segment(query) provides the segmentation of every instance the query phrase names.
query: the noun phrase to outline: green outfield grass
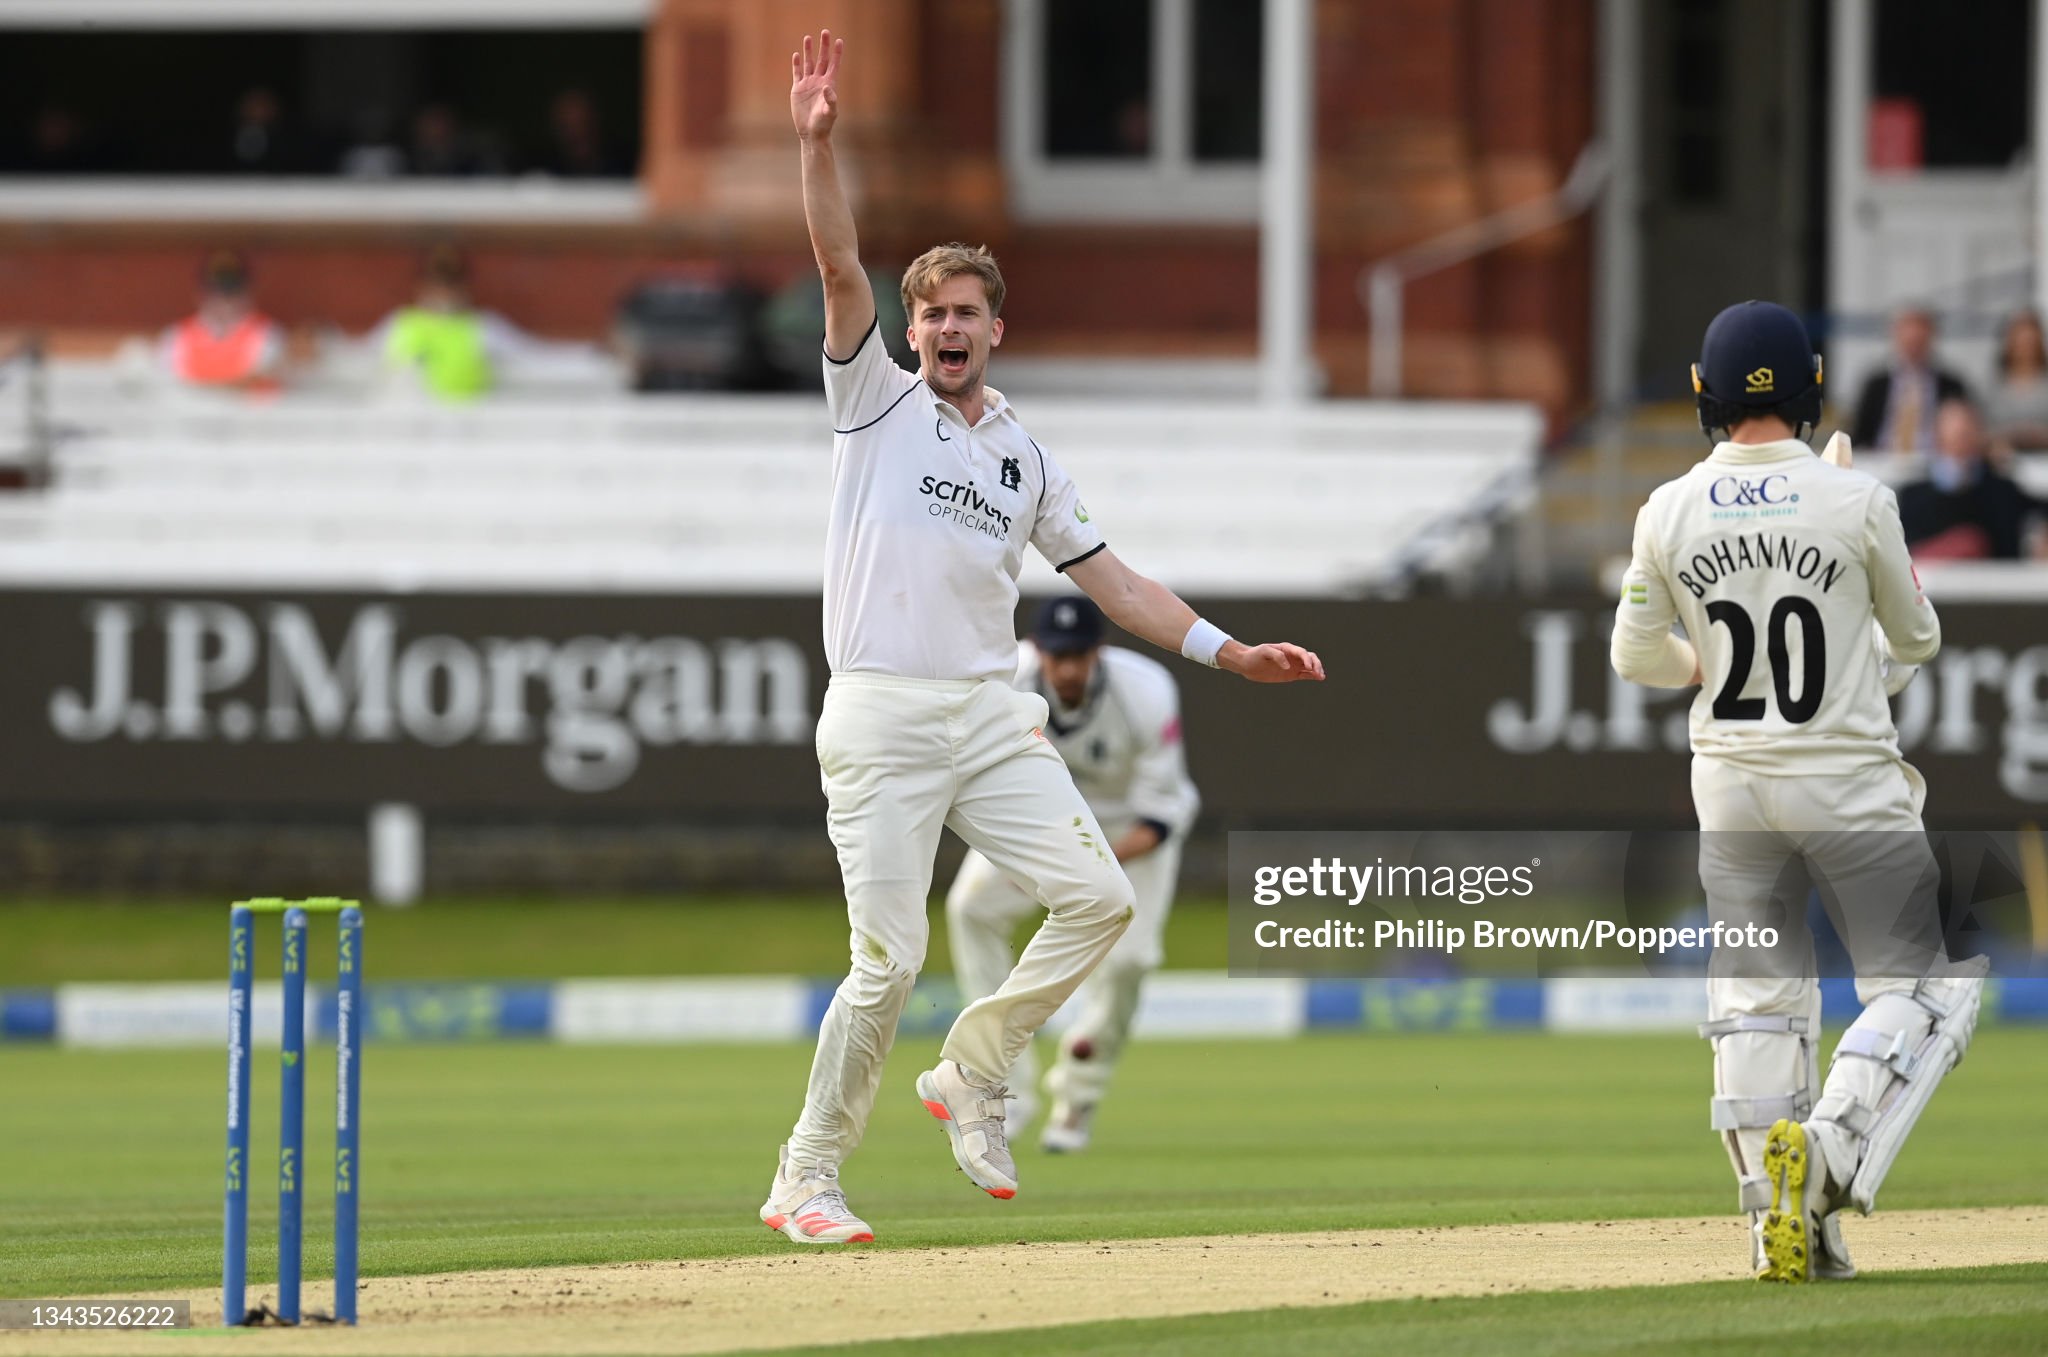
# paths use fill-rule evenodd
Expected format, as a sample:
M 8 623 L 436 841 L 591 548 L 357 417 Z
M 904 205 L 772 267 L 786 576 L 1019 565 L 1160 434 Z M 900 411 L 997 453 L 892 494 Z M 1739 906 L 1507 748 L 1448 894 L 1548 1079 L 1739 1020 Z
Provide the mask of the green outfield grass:
M 1779 1353 L 1810 1357 L 1914 1357 L 1937 1352 L 1969 1352 L 1975 1357 L 2041 1353 L 2048 1330 L 2048 1266 L 2018 1266 L 1926 1271 L 1865 1277 L 1849 1286 L 1823 1286 L 1794 1291 L 1735 1282 L 1589 1292 L 1392 1301 L 1322 1308 L 1293 1308 L 975 1334 L 976 1346 L 1011 1357 L 1051 1357 L 1082 1351 L 1098 1357 L 1235 1357 L 1246 1352 L 1451 1357 L 1511 1353 L 1524 1357 L 1577 1354 L 1725 1357 L 1731 1353 Z M 780 1351 L 781 1357 L 831 1353 L 836 1357 L 952 1357 L 960 1351 L 959 1335 L 942 1338 Z
M 847 965 L 847 926 L 842 902 L 821 896 L 644 898 L 566 902 L 549 899 L 428 901 L 405 909 L 371 909 L 367 927 L 372 980 L 463 978 L 506 979 L 663 974 L 842 974 Z M 225 980 L 226 900 L 129 902 L 0 900 L 0 985 L 43 986 L 70 981 Z M 1168 923 L 1169 965 L 1216 968 L 1226 965 L 1225 911 L 1220 900 L 1181 901 Z M 934 904 L 927 972 L 950 972 L 943 909 Z
M 1719 1144 L 1704 1130 L 1709 1048 L 1688 1036 L 1566 1037 L 1521 1034 L 1324 1035 L 1291 1042 L 1148 1043 L 1132 1053 L 1090 1155 L 1057 1160 L 1023 1147 L 1024 1194 L 1005 1205 L 967 1189 L 908 1085 L 936 1053 L 929 1040 L 899 1046 L 866 1145 L 846 1170 L 853 1202 L 881 1231 L 881 1247 L 1725 1213 L 1732 1190 Z M 795 1113 L 810 1052 L 806 1045 L 597 1048 L 495 1044 L 375 1047 L 367 1054 L 363 1264 L 366 1276 L 662 1258 L 779 1254 L 789 1246 L 755 1221 L 772 1155 Z M 1284 1350 L 1342 1353 L 1682 1353 L 1767 1348 L 1870 1357 L 1963 1345 L 1978 1355 L 2039 1350 L 2048 1324 L 2048 1268 L 1885 1275 L 1796 1295 L 1739 1284 L 1292 1309 L 1023 1331 L 994 1336 L 1007 1357 L 1060 1353 L 1213 1354 Z M 218 1279 L 223 1053 L 0 1049 L 0 1297 L 208 1286 Z M 826 898 L 442 901 L 370 915 L 374 980 L 784 972 L 832 975 L 844 967 L 844 915 Z M 1885 1193 L 1889 1208 L 2048 1203 L 2048 1031 L 1989 1027 L 1926 1119 Z M 224 901 L 154 903 L 0 902 L 0 984 L 169 979 L 223 982 Z M 1178 908 L 1167 945 L 1178 965 L 1222 966 L 1225 914 L 1217 901 Z M 319 1180 L 308 1194 L 307 1275 L 329 1270 L 331 1198 Z M 258 1162 L 274 1147 L 275 1056 L 258 1050 L 255 1102 Z M 251 1285 L 273 1279 L 272 1195 L 252 1194 Z M 330 1131 L 317 1092 L 309 1114 L 309 1162 L 325 1163 Z M 1629 1126 L 1625 1152 L 1587 1153 L 1588 1127 Z M 855 1349 L 920 1354 L 954 1350 L 956 1337 Z M 948 969 L 943 911 L 933 908 L 930 971 Z M 315 1091 L 331 1081 L 331 1048 L 315 1049 L 308 1078 Z M 2000 1146 L 1993 1173 L 1980 1150 Z
M 1680 1036 L 1560 1037 L 1535 1034 L 1319 1036 L 1291 1042 L 1152 1042 L 1132 1052 L 1090 1155 L 1056 1160 L 1022 1149 L 1023 1193 L 1000 1204 L 966 1187 L 909 1085 L 936 1052 L 928 1041 L 897 1049 L 866 1145 L 845 1170 L 852 1200 L 891 1246 L 1727 1212 L 1733 1193 L 1723 1153 L 1705 1128 L 1710 1056 L 1706 1044 Z M 755 1218 L 775 1152 L 796 1112 L 810 1052 L 804 1046 L 592 1048 L 509 1044 L 372 1047 L 366 1058 L 363 1268 L 368 1275 L 786 1250 Z M 0 1296 L 62 1295 L 201 1284 L 218 1277 L 224 1057 L 219 1051 L 107 1052 L 0 1046 Z M 1990 1027 L 1930 1111 L 1884 1194 L 1889 1208 L 2048 1203 L 2048 1031 Z M 257 1161 L 274 1147 L 275 1059 L 257 1054 Z M 329 1267 L 328 1192 L 308 1191 L 307 1274 Z M 252 1280 L 269 1277 L 271 1202 L 254 1193 Z M 1588 1153 L 1589 1127 L 1629 1127 L 1625 1150 Z M 316 1094 L 309 1122 L 308 1162 L 324 1163 L 329 1149 Z M 331 1049 L 315 1051 L 309 1086 L 331 1080 Z

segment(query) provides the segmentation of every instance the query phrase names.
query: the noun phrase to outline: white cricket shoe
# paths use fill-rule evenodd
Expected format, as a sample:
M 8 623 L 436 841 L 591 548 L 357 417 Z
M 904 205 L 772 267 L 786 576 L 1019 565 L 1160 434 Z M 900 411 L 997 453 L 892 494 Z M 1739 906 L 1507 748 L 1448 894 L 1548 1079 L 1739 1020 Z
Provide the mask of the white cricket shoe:
M 1070 1103 L 1064 1100 L 1056 1100 L 1040 1139 L 1040 1148 L 1049 1153 L 1078 1153 L 1087 1149 L 1092 1135 L 1092 1121 L 1096 1108 L 1094 1104 Z
M 812 1165 L 792 1168 L 786 1144 L 780 1152 L 779 1167 L 768 1199 L 761 1209 L 760 1218 L 771 1228 L 800 1244 L 873 1243 L 874 1235 L 868 1224 L 852 1213 L 839 1185 L 836 1165 Z
M 1006 1200 L 1014 1197 L 1018 1184 L 1015 1164 L 1007 1142 L 1005 1126 L 1007 1087 L 981 1076 L 951 1060 L 942 1060 L 937 1067 L 917 1076 L 916 1089 L 927 1110 L 945 1125 L 957 1164 L 973 1184 L 995 1197 Z

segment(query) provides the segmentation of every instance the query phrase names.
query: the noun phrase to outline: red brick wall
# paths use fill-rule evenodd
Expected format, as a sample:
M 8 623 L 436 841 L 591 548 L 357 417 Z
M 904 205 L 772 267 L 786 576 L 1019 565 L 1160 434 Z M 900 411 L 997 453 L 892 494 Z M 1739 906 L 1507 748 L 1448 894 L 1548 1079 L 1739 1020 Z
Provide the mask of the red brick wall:
M 1319 0 L 1316 313 L 1321 357 L 1338 392 L 1363 392 L 1369 355 L 1357 277 L 1371 261 L 1480 215 L 1546 192 L 1560 182 L 1593 128 L 1593 0 Z M 542 334 L 599 335 L 631 282 L 665 268 L 722 264 L 772 287 L 810 266 L 800 220 L 771 199 L 738 201 L 723 217 L 696 207 L 641 226 L 573 229 L 492 228 L 450 233 L 371 228 L 84 228 L 0 230 L 0 324 L 105 333 L 151 331 L 189 309 L 195 268 L 206 248 L 229 243 L 251 251 L 260 303 L 282 320 L 366 327 L 407 296 L 420 251 L 433 241 L 455 238 L 471 250 L 478 299 Z M 935 240 L 960 235 L 987 240 L 1000 254 L 1011 282 L 1011 342 L 1019 351 L 1255 351 L 1258 237 L 1254 228 L 1048 227 L 1008 221 L 1002 203 L 1000 152 L 1001 7 L 996 0 L 909 0 L 916 6 L 904 59 L 916 67 L 908 106 L 868 114 L 861 154 L 873 194 L 863 213 L 863 248 L 878 263 L 899 264 Z M 1427 395 L 1532 397 L 1561 415 L 1584 398 L 1589 376 L 1590 231 L 1582 221 L 1416 283 L 1406 299 L 1408 389 Z M 779 175 L 785 128 L 768 126 L 758 72 L 734 75 L 735 103 L 758 111 L 727 129 L 754 174 Z M 670 54 L 677 70 L 716 59 L 702 41 L 707 0 L 689 0 L 698 19 L 669 26 L 699 47 Z M 721 182 L 712 160 L 694 162 L 700 183 Z M 730 41 L 735 62 L 762 44 Z
M 75 230 L 53 240 L 0 237 L 0 327 L 36 327 L 70 333 L 73 349 L 98 347 L 117 334 L 152 331 L 191 312 L 199 263 L 209 250 L 225 245 L 243 249 L 251 264 L 256 302 L 265 312 L 290 325 L 329 323 L 350 330 L 366 329 L 411 296 L 421 257 L 430 244 L 453 239 L 465 244 L 478 302 L 537 332 L 557 336 L 596 336 L 608 330 L 615 305 L 635 281 L 665 270 L 724 266 L 767 286 L 779 286 L 810 261 L 790 240 L 735 258 L 694 245 L 667 246 L 651 231 L 554 237 L 515 233 L 449 233 L 411 241 L 373 232 L 323 232 L 316 235 L 262 235 L 230 228 L 171 238 Z
M 1357 275 L 1375 259 L 1470 220 L 1546 192 L 1560 183 L 1594 128 L 1593 6 L 1590 0 L 1384 0 L 1362 5 L 1323 0 L 1320 11 L 1318 312 L 1325 360 L 1340 388 L 1361 389 L 1369 355 Z M 1419 395 L 1530 397 L 1561 413 L 1583 399 L 1589 378 L 1590 228 L 1581 221 L 1412 283 L 1405 298 L 1405 382 Z

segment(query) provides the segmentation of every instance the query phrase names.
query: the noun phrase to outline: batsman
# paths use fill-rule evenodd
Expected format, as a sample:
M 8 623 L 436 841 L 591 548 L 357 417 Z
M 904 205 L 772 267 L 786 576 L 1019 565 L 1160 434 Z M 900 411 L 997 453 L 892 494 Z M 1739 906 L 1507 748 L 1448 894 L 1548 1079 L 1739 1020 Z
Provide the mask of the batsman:
M 1781 941 L 1765 951 L 1718 948 L 1709 966 L 1707 1038 L 1715 1048 L 1711 1126 L 1723 1138 L 1752 1227 L 1752 1268 L 1758 1279 L 1794 1283 L 1855 1275 L 1836 1215 L 1849 1205 L 1865 1214 L 1936 1087 L 1969 1047 L 1981 1001 L 1982 973 L 1944 955 L 1936 899 L 1939 877 L 1922 828 L 1925 782 L 1901 754 L 1888 702 L 1940 648 L 1940 624 L 1912 569 L 1893 492 L 1850 466 L 1846 438 L 1817 458 L 1807 445 L 1821 416 L 1822 365 L 1798 316 L 1774 303 L 1750 301 L 1726 309 L 1708 326 L 1693 373 L 1700 423 L 1715 448 L 1685 475 L 1656 489 L 1640 513 L 1612 638 L 1612 663 L 1621 677 L 1657 687 L 1701 686 L 1690 707 L 1691 783 L 1700 829 L 1700 872 L 1715 919 L 1776 927 Z M 1843 936 L 1856 971 L 1860 1014 L 1836 1046 L 1824 1084 L 1819 1076 L 1820 992 L 1805 916 L 1810 883 Z

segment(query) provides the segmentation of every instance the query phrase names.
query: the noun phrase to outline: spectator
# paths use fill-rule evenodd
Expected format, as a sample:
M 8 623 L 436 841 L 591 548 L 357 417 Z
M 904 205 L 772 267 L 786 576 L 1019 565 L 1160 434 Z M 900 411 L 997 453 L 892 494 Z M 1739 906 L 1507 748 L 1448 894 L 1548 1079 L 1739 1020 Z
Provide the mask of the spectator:
M 250 294 L 249 274 L 244 259 L 230 250 L 210 255 L 202 269 L 197 312 L 164 332 L 159 343 L 159 362 L 176 380 L 192 387 L 272 391 L 280 384 L 285 354 L 284 334 L 277 323 L 255 310 Z
M 2021 311 L 2010 318 L 2005 327 L 2000 351 L 1998 379 L 1985 400 L 1987 421 L 1995 439 L 2012 447 L 2024 449 L 2048 449 L 2048 349 L 2039 315 L 2031 311 Z
M 550 108 L 550 148 L 541 167 L 548 173 L 568 178 L 626 177 L 632 173 L 631 167 L 606 139 L 595 103 L 586 91 L 572 87 L 557 94 Z
M 258 86 L 245 91 L 237 102 L 225 165 L 229 173 L 278 175 L 302 172 L 306 167 L 298 139 L 287 127 L 279 97 L 270 89 Z
M 516 354 L 551 349 L 551 345 L 525 334 L 501 315 L 474 307 L 470 292 L 467 263 L 459 251 L 444 247 L 427 256 L 414 302 L 392 313 L 373 334 L 372 341 L 389 368 L 415 373 L 425 392 L 450 403 L 476 399 L 494 387 L 502 361 Z
M 1889 368 L 1868 378 L 1858 400 L 1852 436 L 1858 448 L 1928 452 L 1934 450 L 1933 426 L 1937 409 L 1947 401 L 1969 397 L 1966 388 L 1956 376 L 1935 366 L 1931 358 L 1936 325 L 1932 313 L 1923 308 L 1908 307 L 1897 313 L 1892 328 L 1894 355 Z
M 2038 523 L 2044 507 L 1986 461 L 1987 442 L 1978 410 L 1964 398 L 1943 402 L 1936 418 L 1936 454 L 1929 463 L 1927 478 L 1901 486 L 1897 494 L 1905 538 L 1915 560 L 2019 559 L 2030 553 L 2030 523 Z

